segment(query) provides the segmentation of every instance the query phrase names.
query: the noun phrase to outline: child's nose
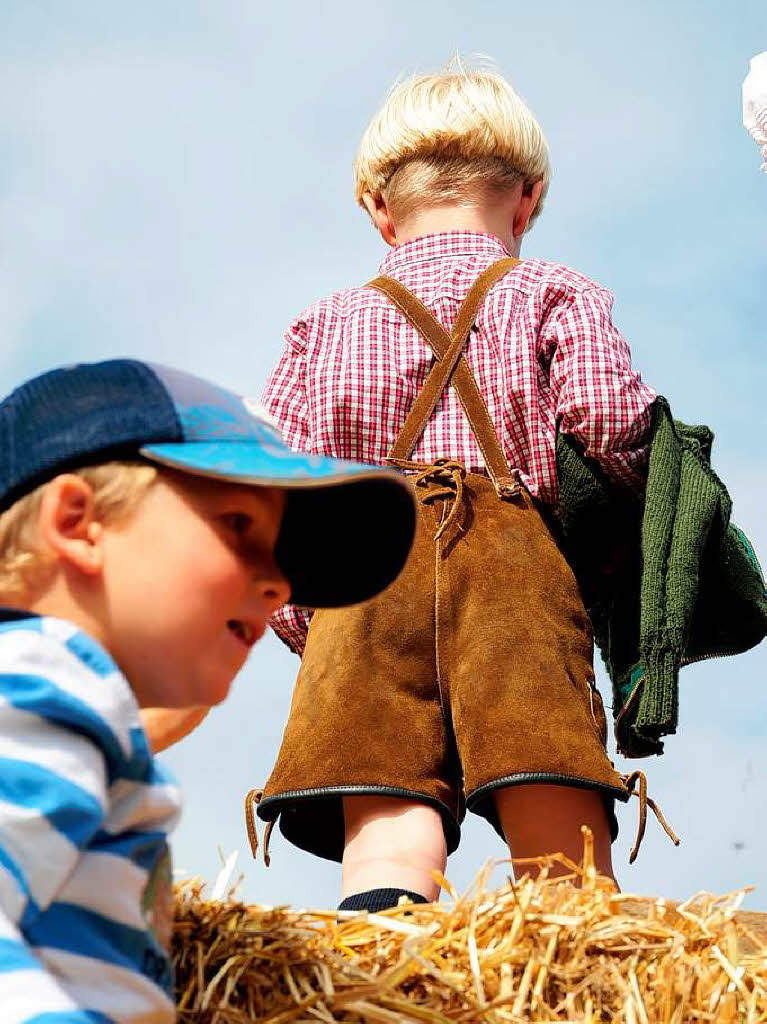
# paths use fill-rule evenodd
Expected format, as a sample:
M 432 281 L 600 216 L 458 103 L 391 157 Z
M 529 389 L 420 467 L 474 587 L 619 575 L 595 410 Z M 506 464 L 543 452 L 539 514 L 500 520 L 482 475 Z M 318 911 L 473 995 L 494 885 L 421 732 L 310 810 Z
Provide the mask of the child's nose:
M 268 615 L 272 614 L 289 601 L 291 589 L 290 584 L 275 564 L 271 566 L 268 572 L 259 575 L 256 584 L 259 597 L 268 610 Z

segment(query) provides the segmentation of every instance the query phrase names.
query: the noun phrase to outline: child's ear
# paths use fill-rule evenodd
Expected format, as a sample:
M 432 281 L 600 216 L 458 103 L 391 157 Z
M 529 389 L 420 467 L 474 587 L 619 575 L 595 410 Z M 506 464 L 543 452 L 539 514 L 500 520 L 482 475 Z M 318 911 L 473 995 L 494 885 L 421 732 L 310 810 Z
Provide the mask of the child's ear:
M 56 477 L 46 486 L 41 502 L 38 523 L 38 528 L 41 539 L 60 560 L 88 575 L 97 575 L 103 567 L 102 526 L 95 518 L 95 506 L 92 488 L 85 480 L 75 474 L 63 474 Z
M 521 197 L 514 214 L 513 233 L 514 238 L 521 238 L 527 229 L 530 220 L 540 200 L 543 189 L 543 179 L 533 182 L 527 182 L 523 185 Z
M 366 191 L 362 196 L 363 204 L 374 224 L 385 241 L 392 246 L 396 245 L 396 230 L 385 199 L 381 194 L 375 195 Z

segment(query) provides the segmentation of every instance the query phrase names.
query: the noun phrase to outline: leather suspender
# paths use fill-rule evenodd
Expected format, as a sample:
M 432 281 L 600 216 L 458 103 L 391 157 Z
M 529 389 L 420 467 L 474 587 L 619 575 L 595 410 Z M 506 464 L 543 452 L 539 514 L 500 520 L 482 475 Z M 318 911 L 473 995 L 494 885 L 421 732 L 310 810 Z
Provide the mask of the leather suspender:
M 507 498 L 519 493 L 519 484 L 513 476 L 489 415 L 487 407 L 463 353 L 469 334 L 489 290 L 520 261 L 509 256 L 494 263 L 477 278 L 459 309 L 453 329 L 450 335 L 425 305 L 406 288 L 393 278 L 380 276 L 366 286 L 378 290 L 391 300 L 429 345 L 436 357 L 436 361 L 412 407 L 389 455 L 391 461 L 403 461 L 409 458 L 444 390 L 452 380 L 483 455 L 488 473 L 500 498 Z

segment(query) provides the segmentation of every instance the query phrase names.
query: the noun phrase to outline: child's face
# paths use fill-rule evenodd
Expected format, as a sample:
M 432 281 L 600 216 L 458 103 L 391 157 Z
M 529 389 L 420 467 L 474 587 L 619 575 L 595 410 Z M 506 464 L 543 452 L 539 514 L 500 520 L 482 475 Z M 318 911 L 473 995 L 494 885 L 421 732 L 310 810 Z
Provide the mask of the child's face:
M 289 599 L 289 585 L 276 565 L 274 554 L 285 502 L 284 490 L 232 484 L 164 471 L 126 523 L 103 527 L 103 577 L 106 611 L 103 642 L 130 681 L 140 705 L 174 707 L 217 704 L 225 698 L 252 645 L 263 635 L 269 616 Z

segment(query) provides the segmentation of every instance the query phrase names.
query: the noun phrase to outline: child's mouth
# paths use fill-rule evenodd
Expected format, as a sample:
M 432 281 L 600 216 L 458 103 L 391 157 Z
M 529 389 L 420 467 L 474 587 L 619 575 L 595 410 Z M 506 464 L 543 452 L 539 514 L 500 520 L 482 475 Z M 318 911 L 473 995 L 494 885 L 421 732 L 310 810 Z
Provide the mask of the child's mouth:
M 232 633 L 244 644 L 249 648 L 256 642 L 259 636 L 258 631 L 251 625 L 240 620 L 236 620 L 232 619 L 227 621 L 227 626 Z

